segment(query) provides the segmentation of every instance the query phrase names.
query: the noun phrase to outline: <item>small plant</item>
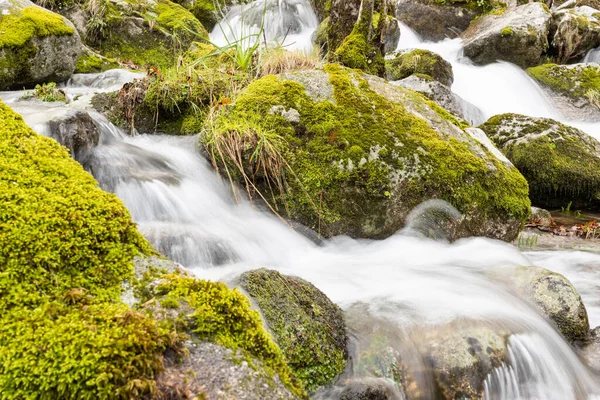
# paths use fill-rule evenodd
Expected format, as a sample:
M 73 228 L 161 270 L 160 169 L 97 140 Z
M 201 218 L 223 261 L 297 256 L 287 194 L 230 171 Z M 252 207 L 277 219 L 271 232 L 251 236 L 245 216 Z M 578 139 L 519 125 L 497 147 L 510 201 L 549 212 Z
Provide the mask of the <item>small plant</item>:
M 563 213 L 568 215 L 571 214 L 571 210 L 572 202 L 571 200 L 567 205 L 565 209 L 565 207 L 561 207 L 562 214 Z
M 598 108 L 600 108 L 600 91 L 599 91 L 595 89 L 589 89 L 585 94 L 585 96 L 591 104 Z
M 520 249 L 524 250 L 531 249 L 538 243 L 539 237 L 538 235 L 534 234 L 525 233 L 521 233 L 518 238 L 517 241 L 517 247 Z
M 67 102 L 66 94 L 63 90 L 57 87 L 56 83 L 51 82 L 40 85 L 37 85 L 32 92 L 26 92 L 22 97 L 22 99 L 38 98 L 40 100 L 47 102 Z

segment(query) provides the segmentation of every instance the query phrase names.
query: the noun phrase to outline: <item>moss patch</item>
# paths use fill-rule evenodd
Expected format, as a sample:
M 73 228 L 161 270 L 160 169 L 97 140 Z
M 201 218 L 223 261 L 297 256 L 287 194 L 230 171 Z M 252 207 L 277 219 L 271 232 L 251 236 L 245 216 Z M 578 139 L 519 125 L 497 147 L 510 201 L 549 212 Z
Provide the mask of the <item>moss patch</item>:
M 0 15 L 0 48 L 15 48 L 23 46 L 34 37 L 42 37 L 54 35 L 59 36 L 74 34 L 74 29 L 66 25 L 63 17 L 38 7 L 31 6 L 23 9 L 18 12 L 7 15 Z
M 222 167 L 224 162 L 230 174 L 240 170 L 240 164 L 220 159 L 219 144 L 237 142 L 242 150 L 235 158 L 242 160 L 244 175 L 265 193 L 273 208 L 326 235 L 349 234 L 353 236 L 380 237 L 389 235 L 402 226 L 405 213 L 425 199 L 442 198 L 453 204 L 461 211 L 472 215 L 473 224 L 494 218 L 524 220 L 530 211 L 527 184 L 519 173 L 491 157 L 492 168 L 476 155 L 466 142 L 453 138 L 445 139 L 428 123 L 407 110 L 401 102 L 390 101 L 372 90 L 362 74 L 331 64 L 324 67 L 333 90 L 333 99 L 317 100 L 311 97 L 300 83 L 269 76 L 252 83 L 224 113 L 208 122 L 202 137 L 205 146 Z M 423 96 L 388 85 L 395 94 L 405 93 L 415 107 L 432 112 Z M 286 161 L 269 164 L 271 170 L 265 169 L 257 160 L 277 160 L 280 155 Z M 292 122 L 283 115 L 293 109 L 297 112 L 300 121 Z M 275 189 L 281 181 L 285 182 L 284 191 Z M 445 113 L 435 117 L 444 120 Z M 257 143 L 270 145 L 257 147 Z M 276 169 L 283 164 L 288 167 Z M 240 182 L 245 180 L 238 174 Z
M 566 66 L 568 65 L 545 64 L 527 69 L 527 73 L 533 78 L 542 84 L 547 86 L 554 91 L 560 93 L 577 98 L 585 97 L 588 92 L 600 90 L 600 68 L 596 66 L 583 64 Z
M 424 75 L 434 79 L 447 86 L 451 86 L 453 82 L 453 73 L 451 64 L 446 61 L 438 54 L 425 50 L 417 49 L 406 53 L 402 53 L 390 60 L 386 60 L 386 75 L 388 80 L 401 80 L 411 75 L 418 74 Z
M 346 348 L 346 329 L 341 309 L 329 300 L 324 294 L 311 284 L 299 278 L 285 276 L 275 271 L 263 269 L 243 274 L 241 281 L 241 285 L 257 303 L 274 335 L 275 340 L 281 348 L 288 361 L 289 366 L 303 383 L 307 390 L 311 391 L 330 383 L 344 370 L 348 354 Z
M 528 117 L 515 114 L 504 114 L 493 117 L 485 123 L 481 127 L 526 178 L 530 187 L 530 196 L 533 203 L 542 207 L 555 208 L 563 207 L 572 201 L 575 207 L 598 207 L 600 203 L 600 143 L 583 132 L 550 119 Z
M 102 57 L 94 54 L 90 52 L 85 52 L 78 57 L 76 65 L 75 73 L 99 73 L 108 70 L 120 67 L 120 64 L 114 59 Z

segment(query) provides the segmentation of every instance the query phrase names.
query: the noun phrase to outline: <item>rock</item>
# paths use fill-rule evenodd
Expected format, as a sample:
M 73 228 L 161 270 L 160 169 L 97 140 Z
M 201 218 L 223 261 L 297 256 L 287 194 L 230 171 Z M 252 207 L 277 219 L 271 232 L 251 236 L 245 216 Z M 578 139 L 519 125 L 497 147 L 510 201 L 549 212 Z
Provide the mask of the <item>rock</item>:
M 391 83 L 420 93 L 424 95 L 428 98 L 434 101 L 454 115 L 465 120 L 471 125 L 475 126 L 486 121 L 483 112 L 478 108 L 451 91 L 448 87 L 433 79 L 428 76 L 416 74 Z
M 600 373 L 600 327 L 596 327 L 595 329 L 591 330 L 589 337 L 589 343 L 582 348 L 580 353 L 590 368 L 592 368 L 596 373 Z
M 73 110 L 58 119 L 52 119 L 48 122 L 49 130 L 49 136 L 70 150 L 72 157 L 81 163 L 85 163 L 85 160 L 91 151 L 98 143 L 100 137 L 100 133 L 97 125 L 87 112 L 83 111 Z
M 551 50 L 557 63 L 564 64 L 577 59 L 581 59 L 590 50 L 600 46 L 600 25 L 599 10 L 590 7 L 585 6 L 572 9 L 556 11 L 553 15 L 552 25 L 550 35 L 550 42 Z
M 525 177 L 529 183 L 531 200 L 536 205 L 548 208 L 561 208 L 572 202 L 573 207 L 600 207 L 600 142 L 582 131 L 547 118 L 536 118 L 515 114 L 503 114 L 491 118 L 480 127 Z
M 516 284 L 525 294 L 529 299 L 539 307 L 540 312 L 556 325 L 557 329 L 568 341 L 573 342 L 584 340 L 588 338 L 590 328 L 586 309 L 580 295 L 568 279 L 561 275 L 539 267 L 520 267 L 513 278 Z
M 426 329 L 422 332 L 413 333 L 416 343 L 424 358 L 426 367 L 433 376 L 441 398 L 448 399 L 454 399 L 465 398 L 478 399 L 482 398 L 485 378 L 495 369 L 508 359 L 507 351 L 508 333 L 495 332 L 492 328 L 480 323 L 461 320 L 441 327 Z
M 345 386 L 339 397 L 340 400 L 398 400 L 404 398 L 395 385 L 387 379 L 377 378 L 365 378 L 363 379 L 357 379 L 353 380 Z
M 593 63 L 587 64 L 578 64 L 566 65 L 546 64 L 527 69 L 527 73 L 539 83 L 548 95 L 554 107 L 560 111 L 564 118 L 592 122 L 600 121 L 600 65 Z
M 78 5 L 66 8 L 60 12 L 69 18 L 77 19 L 82 22 L 76 24 L 86 44 L 92 48 L 98 50 L 103 56 L 133 63 L 142 66 L 154 66 L 165 67 L 174 65 L 180 53 L 188 49 L 193 42 L 208 38 L 208 33 L 199 21 L 187 10 L 180 5 L 167 0 L 142 0 L 132 3 L 122 0 L 107 0 L 106 7 L 102 8 L 95 14 Z
M 282 178 L 285 171 L 274 169 L 258 176 L 248 154 L 241 154 L 247 176 L 254 176 L 253 184 L 267 196 L 279 212 L 327 237 L 343 234 L 365 238 L 380 238 L 389 236 L 405 225 L 405 218 L 414 207 L 430 198 L 446 200 L 464 214 L 454 236 L 481 235 L 509 240 L 514 238 L 522 223 L 529 215 L 530 207 L 526 182 L 510 162 L 500 160 L 488 150 L 489 143 L 483 143 L 464 130 L 467 126 L 435 103 L 412 91 L 392 85 L 383 79 L 329 64 L 322 70 L 299 71 L 278 76 L 266 76 L 252 83 L 238 98 L 211 126 L 226 139 L 243 127 L 243 132 L 276 132 L 282 139 L 272 161 L 287 164 L 294 177 L 287 175 L 285 189 L 269 192 L 269 180 Z M 297 110 L 300 123 L 294 124 L 277 113 L 270 113 L 274 106 Z M 250 141 L 245 151 L 255 151 Z M 233 164 L 229 164 L 229 171 L 239 171 Z M 210 144 L 204 143 L 211 154 Z
M 310 0 L 311 5 L 319 20 L 319 21 L 323 21 L 327 18 L 329 17 L 330 0 Z
M 385 26 L 383 34 L 384 38 L 384 54 L 387 54 L 393 52 L 397 49 L 400 39 L 401 33 L 399 21 L 395 18 L 390 17 Z
M 454 79 L 452 65 L 437 54 L 427 50 L 416 49 L 409 51 L 401 52 L 392 57 L 386 59 L 386 78 L 391 81 L 400 80 L 415 74 L 426 75 L 441 83 L 446 86 L 451 87 Z
M 111 69 L 115 69 L 120 67 L 120 64 L 115 59 L 107 58 L 95 53 L 85 46 L 83 46 L 84 48 L 81 55 L 78 58 L 76 64 L 75 73 L 97 73 L 104 72 Z
M 477 64 L 483 65 L 499 61 L 508 61 L 524 68 L 540 64 L 548 47 L 548 38 L 552 17 L 546 6 L 540 3 L 529 3 L 509 10 L 499 15 L 486 15 L 475 21 L 462 35 L 465 42 L 463 50 L 465 56 Z
M 328 47 L 331 51 L 335 51 L 342 43 L 346 37 L 352 33 L 355 24 L 358 18 L 361 4 L 361 0 L 332 0 L 331 2 L 329 18 L 329 26 L 327 30 L 328 40 Z
M 544 209 L 536 207 L 532 207 L 531 210 L 531 219 L 537 223 L 543 226 L 550 226 L 552 223 L 552 216 L 550 212 Z
M 72 23 L 59 15 L 37 6 L 28 0 L 7 0 L 0 3 L 0 90 L 20 89 L 51 81 L 56 82 L 67 81 L 75 69 L 76 61 L 81 51 L 81 41 Z
M 166 399 L 244 400 L 273 399 L 291 400 L 300 398 L 290 392 L 281 382 L 277 376 L 271 376 L 263 362 L 254 358 L 248 359 L 246 355 L 210 342 L 194 340 L 187 340 L 184 347 L 189 353 L 181 359 L 180 355 L 175 354 L 165 359 L 165 369 L 156 378 L 158 388 Z
M 335 377 L 343 371 L 348 357 L 346 327 L 342 310 L 328 299 L 327 296 L 310 283 L 300 278 L 282 275 L 276 271 L 260 269 L 244 273 L 240 279 L 240 285 L 258 305 L 273 334 L 275 341 L 283 351 L 293 372 L 301 380 L 308 391 L 312 391 L 333 381 Z
M 447 37 L 452 38 L 458 37 L 462 32 L 468 28 L 472 20 L 483 11 L 476 6 L 470 7 L 476 2 L 447 2 L 443 4 L 441 2 L 425 0 L 401 0 L 396 3 L 395 14 L 397 19 L 415 31 L 422 37 L 427 40 L 434 41 L 440 41 Z

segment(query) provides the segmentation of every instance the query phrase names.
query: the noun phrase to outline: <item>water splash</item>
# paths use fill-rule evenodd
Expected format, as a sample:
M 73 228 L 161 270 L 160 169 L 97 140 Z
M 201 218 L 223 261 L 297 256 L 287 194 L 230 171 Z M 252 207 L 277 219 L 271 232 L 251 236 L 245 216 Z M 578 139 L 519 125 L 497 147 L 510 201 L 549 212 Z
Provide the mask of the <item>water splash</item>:
M 262 45 L 265 41 L 268 46 L 281 46 L 291 50 L 301 50 L 310 51 L 312 47 L 311 37 L 316 30 L 319 23 L 316 15 L 312 9 L 309 0 L 257 0 L 249 4 L 232 7 L 221 22 L 214 28 L 210 35 L 211 41 L 219 46 L 226 46 L 232 43 L 239 42 L 246 48 L 251 47 L 259 41 Z M 262 26 L 264 32 L 260 31 Z

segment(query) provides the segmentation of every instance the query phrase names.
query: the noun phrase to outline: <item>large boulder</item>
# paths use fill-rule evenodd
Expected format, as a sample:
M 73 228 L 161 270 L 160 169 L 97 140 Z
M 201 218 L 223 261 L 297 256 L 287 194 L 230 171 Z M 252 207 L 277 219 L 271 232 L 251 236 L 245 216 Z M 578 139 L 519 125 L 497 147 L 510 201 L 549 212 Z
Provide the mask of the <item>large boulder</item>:
M 477 2 L 461 1 L 457 1 L 441 2 L 429 0 L 399 0 L 396 4 L 395 11 L 395 15 L 397 19 L 415 31 L 426 40 L 439 41 L 447 37 L 452 38 L 458 37 L 461 33 L 467 29 L 474 18 L 479 15 L 489 6 L 490 2 L 482 1 L 483 7 L 478 7 Z
M 570 342 L 584 341 L 588 338 L 590 326 L 585 306 L 580 295 L 568 279 L 561 275 L 540 267 L 520 267 L 513 278 L 516 284 L 533 303 L 539 308 L 540 312 L 556 325 L 559 332 Z
M 300 278 L 282 275 L 277 271 L 262 269 L 244 273 L 240 279 L 240 285 L 258 305 L 276 341 L 288 360 L 288 364 L 298 378 L 303 382 L 306 389 L 312 391 L 333 381 L 335 377 L 343 371 L 348 357 L 346 327 L 342 310 L 328 299 L 327 296 L 310 283 Z
M 446 86 L 451 87 L 454 80 L 452 65 L 437 54 L 427 50 L 415 49 L 415 50 L 400 52 L 394 56 L 386 58 L 386 78 L 391 81 L 401 80 L 411 75 L 417 74 L 426 75 L 441 83 Z
M 37 6 L 28 0 L 7 0 L 0 3 L 0 90 L 19 89 L 50 81 L 58 82 L 65 81 L 72 75 L 75 69 L 77 59 L 81 51 L 81 41 L 73 25 L 67 20 L 61 16 Z
M 200 41 L 208 38 L 208 33 L 201 23 L 185 8 L 168 0 L 144 0 L 133 2 L 118 0 L 107 0 L 105 7 L 90 8 L 78 3 L 63 9 L 61 13 L 71 19 L 87 45 L 99 51 L 103 56 L 133 63 L 142 66 L 155 66 L 164 67 L 174 65 L 180 53 L 188 49 L 193 41 Z
M 527 69 L 527 73 L 539 83 L 550 98 L 554 106 L 560 111 L 564 118 L 594 122 L 600 121 L 600 67 L 597 63 L 566 65 L 546 64 Z
M 548 47 L 548 37 L 552 20 L 551 14 L 544 4 L 536 2 L 516 7 L 498 15 L 491 14 L 482 17 L 475 21 L 462 35 L 465 42 L 463 50 L 465 55 L 477 64 L 485 65 L 499 60 L 513 63 L 524 68 L 540 64 Z
M 493 117 L 480 127 L 527 179 L 530 189 L 530 198 L 534 204 L 548 208 L 561 208 L 572 202 L 574 207 L 600 207 L 600 142 L 582 131 L 547 118 L 536 118 L 515 114 L 504 114 Z
M 492 154 L 495 150 L 489 139 L 464 131 L 468 126 L 422 95 L 390 84 L 383 79 L 329 64 L 322 70 L 299 71 L 278 76 L 268 76 L 254 82 L 229 106 L 207 121 L 200 139 L 219 168 L 226 166 L 235 179 L 246 183 L 251 194 L 261 197 L 280 213 L 328 236 L 346 234 L 354 237 L 375 238 L 387 237 L 402 227 L 409 212 L 425 199 L 438 198 L 450 202 L 464 214 L 456 229 L 455 236 L 481 235 L 512 240 L 529 214 L 528 188 L 525 180 L 507 160 L 501 160 Z M 233 140 L 239 154 L 221 158 L 222 150 Z M 268 140 L 268 147 L 256 145 L 263 140 Z
M 415 74 L 401 80 L 392 82 L 392 84 L 400 86 L 420 93 L 439 104 L 442 107 L 454 115 L 466 121 L 470 124 L 475 126 L 486 121 L 482 111 L 474 105 L 468 102 L 450 90 L 450 88 L 426 75 Z
M 557 63 L 564 64 L 577 59 L 581 59 L 589 50 L 600 46 L 600 17 L 599 10 L 586 6 L 571 9 L 561 10 L 554 13 L 550 36 L 550 42 L 551 50 Z

